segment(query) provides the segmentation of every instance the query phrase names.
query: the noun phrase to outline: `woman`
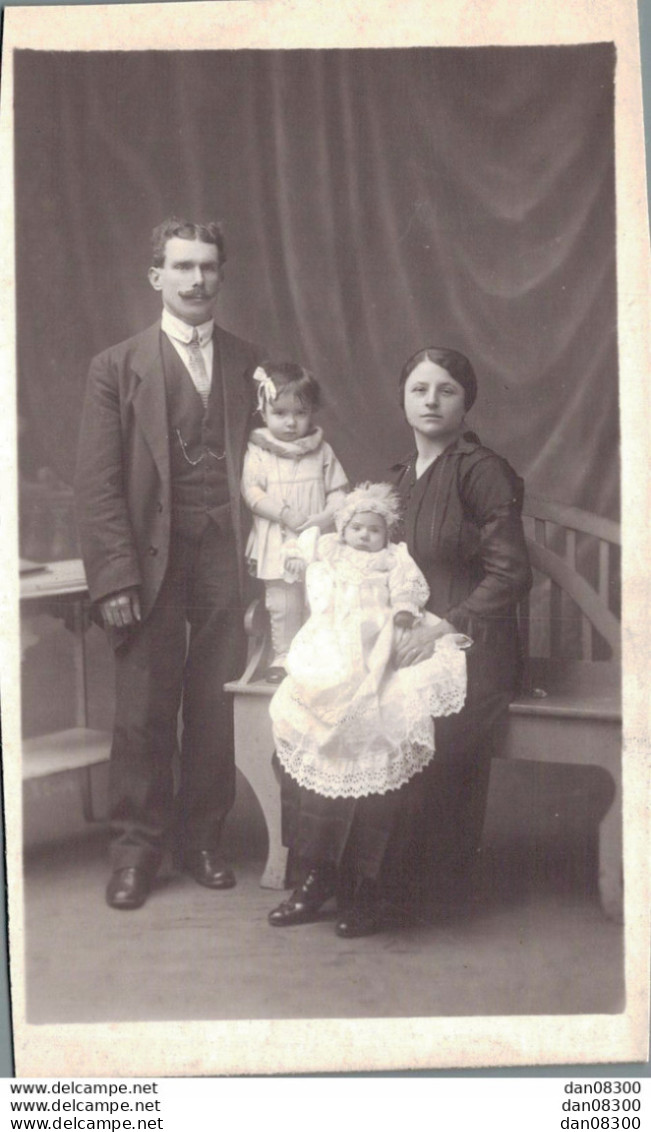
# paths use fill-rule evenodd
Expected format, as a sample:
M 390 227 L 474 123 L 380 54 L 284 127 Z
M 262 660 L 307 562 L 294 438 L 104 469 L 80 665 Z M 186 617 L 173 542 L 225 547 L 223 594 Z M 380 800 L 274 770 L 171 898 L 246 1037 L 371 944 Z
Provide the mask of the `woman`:
M 400 789 L 361 798 L 330 799 L 300 788 L 281 767 L 284 842 L 302 865 L 302 880 L 291 896 L 269 915 L 272 926 L 287 926 L 316 920 L 321 907 L 336 890 L 340 907 L 336 933 L 348 938 L 378 931 L 387 923 L 387 903 L 421 906 L 428 895 L 437 900 L 460 897 L 478 848 L 485 808 L 491 751 L 490 732 L 506 711 L 518 681 L 516 605 L 532 583 L 521 523 L 522 482 L 505 461 L 481 445 L 474 434 L 465 432 L 465 415 L 476 399 L 476 377 L 468 360 L 456 351 L 431 348 L 416 353 L 404 366 L 400 380 L 403 408 L 414 433 L 416 451 L 390 473 L 405 506 L 404 537 L 431 590 L 427 608 L 444 620 L 434 628 L 422 625 L 404 633 L 394 655 L 397 666 L 411 665 L 432 656 L 438 638 L 452 632 L 466 633 L 475 642 L 468 652 L 468 687 L 466 704 L 459 714 L 436 720 L 436 758 Z M 350 863 L 362 859 L 365 868 L 353 875 Z
M 453 631 L 467 634 L 474 642 L 468 653 L 468 686 L 466 703 L 460 714 L 436 721 L 436 758 L 423 775 L 422 826 L 417 840 L 420 882 L 435 902 L 462 899 L 472 875 L 485 814 L 491 754 L 491 733 L 504 716 L 518 685 L 519 661 L 516 609 L 532 582 L 521 520 L 523 483 L 506 461 L 482 445 L 475 434 L 466 430 L 464 418 L 477 396 L 477 380 L 469 360 L 455 350 L 433 347 L 416 352 L 404 365 L 399 385 L 404 413 L 414 433 L 415 452 L 390 470 L 404 507 L 404 536 L 409 550 L 430 586 L 429 610 L 444 619 L 437 627 L 417 626 L 396 646 L 396 665 L 411 665 L 431 655 L 438 636 Z

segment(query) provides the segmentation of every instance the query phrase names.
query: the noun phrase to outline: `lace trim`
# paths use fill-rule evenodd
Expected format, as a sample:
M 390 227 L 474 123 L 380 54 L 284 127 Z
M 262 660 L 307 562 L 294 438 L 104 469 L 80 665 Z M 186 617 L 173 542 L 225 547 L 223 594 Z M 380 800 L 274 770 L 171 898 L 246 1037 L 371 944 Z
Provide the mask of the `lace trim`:
M 458 713 L 465 703 L 466 681 L 465 655 L 450 650 L 445 656 L 437 655 L 420 665 L 394 673 L 380 696 L 355 699 L 324 726 L 311 712 L 291 677 L 286 680 L 272 702 L 271 715 L 278 757 L 285 770 L 302 786 L 327 797 L 360 797 L 372 794 L 382 794 L 403 785 L 430 762 L 435 752 L 435 718 Z
M 290 744 L 278 739 L 276 749 L 279 760 L 289 775 L 301 786 L 329 798 L 348 797 L 359 798 L 375 794 L 384 794 L 404 785 L 431 762 L 435 754 L 433 743 L 405 745 L 396 753 L 397 757 L 382 767 L 376 762 L 365 766 L 363 760 L 353 761 L 351 765 L 337 767 L 337 773 L 325 774 L 323 766 L 313 765 Z
M 429 591 L 425 585 L 415 580 L 406 584 L 402 584 L 393 591 L 391 601 L 392 607 L 395 608 L 403 604 L 408 604 L 420 609 L 424 606 L 429 596 Z

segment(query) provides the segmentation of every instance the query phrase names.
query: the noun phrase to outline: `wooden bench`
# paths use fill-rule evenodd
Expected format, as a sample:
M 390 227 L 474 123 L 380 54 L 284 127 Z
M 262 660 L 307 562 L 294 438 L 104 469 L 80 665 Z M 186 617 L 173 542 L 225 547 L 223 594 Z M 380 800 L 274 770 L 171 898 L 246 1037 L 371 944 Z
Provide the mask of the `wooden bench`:
M 509 719 L 503 735 L 496 735 L 495 757 L 600 767 L 608 774 L 612 787 L 612 799 L 599 829 L 599 889 L 602 906 L 607 916 L 620 921 L 623 912 L 622 817 L 621 636 L 619 615 L 621 564 L 619 525 L 573 507 L 559 505 L 529 494 L 524 503 L 524 525 L 535 582 L 531 595 L 520 608 L 521 633 L 527 662 L 523 690 L 510 707 Z
M 511 707 L 504 732 L 495 736 L 494 757 L 602 767 L 612 782 L 612 800 L 599 830 L 599 892 L 605 914 L 619 920 L 622 914 L 622 853 L 620 624 L 617 616 L 620 538 L 618 525 L 580 510 L 527 495 L 524 508 L 524 526 L 536 584 L 519 611 L 525 660 L 523 688 Z M 267 706 L 275 688 L 263 679 L 270 660 L 267 617 L 261 600 L 247 611 L 248 659 L 242 678 L 225 686 L 234 696 L 236 763 L 258 797 L 267 827 L 269 843 L 268 859 L 260 884 L 273 888 L 284 888 L 287 852 L 280 842 L 280 793 L 271 763 L 273 743 Z

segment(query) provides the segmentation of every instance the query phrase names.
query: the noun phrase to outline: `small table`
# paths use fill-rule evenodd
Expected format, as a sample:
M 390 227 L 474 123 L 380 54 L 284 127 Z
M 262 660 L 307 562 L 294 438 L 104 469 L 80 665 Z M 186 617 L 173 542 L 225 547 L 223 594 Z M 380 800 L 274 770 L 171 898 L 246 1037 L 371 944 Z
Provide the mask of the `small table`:
M 73 770 L 82 770 L 81 788 L 84 818 L 91 823 L 98 820 L 93 808 L 91 768 L 109 760 L 111 735 L 88 726 L 88 694 L 85 634 L 89 624 L 88 611 L 90 602 L 83 564 L 80 559 L 51 563 L 29 569 L 20 579 L 21 620 L 45 613 L 63 619 L 73 634 L 75 644 L 73 653 L 74 675 L 75 727 L 23 741 L 22 772 L 24 781 Z

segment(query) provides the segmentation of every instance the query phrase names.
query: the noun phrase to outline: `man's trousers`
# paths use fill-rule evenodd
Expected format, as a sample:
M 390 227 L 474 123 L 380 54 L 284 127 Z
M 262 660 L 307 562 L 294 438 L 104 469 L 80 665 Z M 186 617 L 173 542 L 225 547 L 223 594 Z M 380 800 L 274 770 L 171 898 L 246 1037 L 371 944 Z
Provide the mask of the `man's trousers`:
M 155 870 L 167 845 L 178 856 L 188 851 L 218 847 L 223 824 L 235 798 L 235 778 L 232 699 L 223 689 L 225 683 L 240 676 L 246 654 L 234 539 L 211 523 L 199 541 L 176 537 L 172 542 L 167 572 L 153 610 L 116 654 L 116 709 L 110 771 L 111 853 L 113 868 L 136 866 Z M 176 797 L 174 757 L 178 750 L 178 713 L 182 703 L 182 728 Z

